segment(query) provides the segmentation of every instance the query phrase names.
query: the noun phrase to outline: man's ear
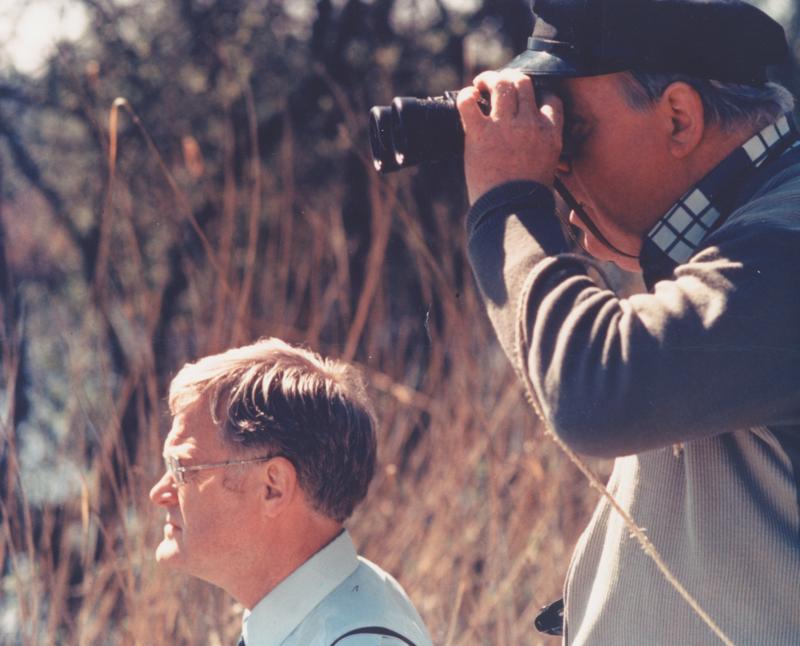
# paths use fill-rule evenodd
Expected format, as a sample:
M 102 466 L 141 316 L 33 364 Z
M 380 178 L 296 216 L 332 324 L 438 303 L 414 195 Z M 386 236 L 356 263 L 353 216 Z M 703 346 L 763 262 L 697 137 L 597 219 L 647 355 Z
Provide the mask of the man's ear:
M 298 492 L 298 486 L 296 470 L 292 462 L 283 457 L 275 457 L 264 464 L 260 470 L 260 494 L 262 498 L 264 513 L 270 517 L 275 517 L 281 514 L 292 502 Z
M 669 145 L 670 153 L 678 160 L 686 157 L 696 150 L 703 138 L 705 132 L 704 109 L 699 93 L 686 82 L 676 81 L 667 86 L 657 104 L 657 108 L 663 117 L 665 125 L 669 132 Z

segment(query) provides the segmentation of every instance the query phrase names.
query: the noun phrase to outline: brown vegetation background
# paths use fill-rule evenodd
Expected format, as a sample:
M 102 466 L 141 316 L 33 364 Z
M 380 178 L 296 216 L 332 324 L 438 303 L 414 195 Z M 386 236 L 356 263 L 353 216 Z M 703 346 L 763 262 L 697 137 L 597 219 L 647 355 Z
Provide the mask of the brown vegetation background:
M 437 644 L 547 644 L 531 625 L 539 607 L 559 597 L 572 547 L 596 500 L 577 471 L 541 433 L 485 317 L 464 254 L 465 197 L 459 160 L 381 178 L 371 168 L 366 137 L 367 108 L 399 94 L 430 95 L 464 86 L 481 69 L 499 66 L 524 45 L 531 26 L 527 3 L 486 0 L 466 3 L 400 0 L 292 2 L 273 0 L 84 0 L 91 26 L 81 42 L 61 44 L 42 75 L 27 77 L 13 72 L 0 80 L 0 290 L 2 308 L 0 425 L 0 644 L 235 644 L 241 611 L 219 590 L 156 570 L 151 557 L 161 531 L 160 512 L 149 505 L 146 494 L 161 470 L 160 446 L 169 423 L 164 396 L 170 377 L 186 361 L 264 336 L 277 336 L 359 364 L 368 378 L 380 417 L 380 467 L 367 501 L 348 524 L 362 552 L 395 575 L 416 602 Z M 781 70 L 782 80 L 796 90 L 796 67 Z

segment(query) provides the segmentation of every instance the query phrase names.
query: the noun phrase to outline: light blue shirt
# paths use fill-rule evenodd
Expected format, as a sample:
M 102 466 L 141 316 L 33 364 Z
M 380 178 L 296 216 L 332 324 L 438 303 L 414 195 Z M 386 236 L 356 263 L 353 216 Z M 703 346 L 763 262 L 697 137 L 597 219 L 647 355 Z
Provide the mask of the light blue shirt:
M 351 630 L 369 626 L 378 626 L 399 633 L 418 646 L 432 646 L 426 627 L 403 589 L 393 577 L 369 561 L 357 555 L 349 534 L 346 530 L 303 564 L 279 584 L 249 612 L 245 612 L 243 620 L 243 636 L 247 646 L 330 646 L 337 639 Z M 338 642 L 337 646 L 407 646 L 397 638 L 377 635 L 355 635 Z

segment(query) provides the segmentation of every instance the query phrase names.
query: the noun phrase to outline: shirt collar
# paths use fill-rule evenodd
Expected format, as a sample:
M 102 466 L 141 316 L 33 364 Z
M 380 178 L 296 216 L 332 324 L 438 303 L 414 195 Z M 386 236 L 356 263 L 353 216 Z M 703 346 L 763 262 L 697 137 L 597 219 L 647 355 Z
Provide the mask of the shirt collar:
M 760 131 L 735 150 L 669 208 L 646 235 L 640 256 L 640 260 L 646 285 L 651 289 L 656 281 L 670 276 L 676 266 L 687 261 L 700 246 L 709 233 L 720 226 L 737 205 L 735 201 L 737 190 L 750 174 L 769 160 L 779 156 L 788 150 L 800 146 L 798 130 L 791 116 L 786 114 Z
M 330 543 L 310 558 L 281 582 L 250 611 L 244 613 L 242 634 L 247 646 L 279 646 L 322 600 L 356 570 L 359 564 L 356 551 L 349 533 L 345 529 Z

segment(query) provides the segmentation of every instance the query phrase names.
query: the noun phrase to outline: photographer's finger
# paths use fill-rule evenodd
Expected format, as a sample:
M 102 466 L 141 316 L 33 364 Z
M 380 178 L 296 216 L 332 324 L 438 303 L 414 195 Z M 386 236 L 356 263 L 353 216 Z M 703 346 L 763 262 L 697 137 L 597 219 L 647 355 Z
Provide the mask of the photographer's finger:
M 503 119 L 516 116 L 518 108 L 518 98 L 516 89 L 513 82 L 507 79 L 501 77 L 497 81 L 491 91 L 491 109 L 490 116 L 495 119 Z
M 539 99 L 540 106 L 539 111 L 553 126 L 556 131 L 561 133 L 564 126 L 564 121 L 563 104 L 560 98 L 555 94 L 551 92 L 545 92 Z
M 468 132 L 480 126 L 485 117 L 480 108 L 479 101 L 481 97 L 480 90 L 476 87 L 467 87 L 458 92 L 456 99 L 456 103 L 465 131 Z
M 534 114 L 538 109 L 536 102 L 536 98 L 533 80 L 529 77 L 525 75 L 520 75 L 514 82 L 518 99 L 518 114 L 528 116 Z
M 473 85 L 483 92 L 490 92 L 496 83 L 500 76 L 498 72 L 490 70 L 483 72 L 475 77 L 473 80 Z
M 500 72 L 489 71 L 479 74 L 473 81 L 474 86 L 478 88 L 483 95 L 488 95 L 491 104 L 490 115 L 494 120 L 516 115 L 517 109 L 517 99 L 513 81 L 504 70 Z

